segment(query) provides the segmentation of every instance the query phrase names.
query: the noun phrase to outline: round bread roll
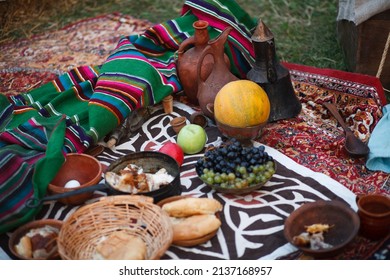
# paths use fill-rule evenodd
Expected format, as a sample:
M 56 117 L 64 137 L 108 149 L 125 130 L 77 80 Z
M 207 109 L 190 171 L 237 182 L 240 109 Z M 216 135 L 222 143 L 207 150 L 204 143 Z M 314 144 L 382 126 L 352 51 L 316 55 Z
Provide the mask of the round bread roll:
M 218 229 L 221 225 L 221 221 L 213 214 L 204 214 L 200 215 L 195 215 L 188 217 L 180 218 L 176 218 L 170 217 L 173 225 L 173 242 L 177 241 L 186 240 L 196 239 L 204 236 Z
M 139 237 L 131 234 L 124 231 L 116 231 L 110 235 L 98 244 L 93 259 L 110 260 L 143 260 L 146 258 L 146 254 L 147 250 L 145 242 Z
M 187 198 L 181 199 L 167 203 L 165 203 L 162 207 L 163 210 L 168 213 L 169 216 L 174 217 L 188 217 L 193 215 L 210 214 L 214 214 L 217 212 L 222 210 L 222 204 L 218 201 L 214 199 L 210 198 L 200 198 L 191 197 Z
M 19 243 L 15 245 L 15 251 L 20 255 L 26 258 L 32 258 L 32 244 L 31 239 L 29 236 L 25 235 L 20 239 Z

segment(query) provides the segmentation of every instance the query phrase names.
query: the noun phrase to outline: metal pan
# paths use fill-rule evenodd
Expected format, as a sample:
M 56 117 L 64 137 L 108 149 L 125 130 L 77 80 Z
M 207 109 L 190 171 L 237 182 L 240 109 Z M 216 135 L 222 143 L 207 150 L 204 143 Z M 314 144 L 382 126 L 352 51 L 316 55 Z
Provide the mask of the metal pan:
M 172 196 L 181 194 L 180 168 L 176 161 L 171 157 L 163 153 L 151 151 L 144 151 L 129 154 L 122 157 L 110 164 L 105 173 L 110 172 L 120 173 L 118 172 L 124 169 L 127 165 L 132 164 L 142 167 L 145 173 L 154 173 L 164 167 L 170 175 L 174 177 L 173 181 L 166 185 L 161 186 L 158 190 L 151 191 L 149 192 L 137 193 L 137 195 L 144 195 L 153 197 L 155 204 L 161 200 Z M 31 198 L 26 201 L 26 207 L 33 208 L 39 207 L 44 201 L 52 201 L 85 193 L 100 190 L 107 191 L 107 195 L 131 195 L 130 193 L 124 192 L 117 189 L 106 181 L 105 183 L 94 185 L 64 193 L 47 196 L 41 199 Z

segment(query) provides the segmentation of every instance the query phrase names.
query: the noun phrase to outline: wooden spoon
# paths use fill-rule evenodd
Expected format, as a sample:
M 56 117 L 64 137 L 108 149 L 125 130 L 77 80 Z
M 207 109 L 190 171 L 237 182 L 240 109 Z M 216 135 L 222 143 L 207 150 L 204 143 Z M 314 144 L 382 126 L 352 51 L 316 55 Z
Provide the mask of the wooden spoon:
M 325 106 L 329 111 L 337 120 L 345 132 L 345 148 L 349 155 L 355 157 L 364 157 L 368 155 L 369 151 L 369 150 L 368 146 L 357 137 L 355 135 L 346 124 L 341 116 L 338 111 L 336 107 L 333 103 L 324 103 L 323 106 Z

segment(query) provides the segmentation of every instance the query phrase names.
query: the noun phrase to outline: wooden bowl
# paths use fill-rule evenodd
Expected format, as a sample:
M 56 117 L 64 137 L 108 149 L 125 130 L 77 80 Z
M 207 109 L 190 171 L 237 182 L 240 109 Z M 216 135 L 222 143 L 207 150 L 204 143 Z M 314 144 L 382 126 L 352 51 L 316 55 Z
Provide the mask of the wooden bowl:
M 68 153 L 65 158 L 65 162 L 55 177 L 48 186 L 48 190 L 50 194 L 60 194 L 73 191 L 79 189 L 85 188 L 85 187 L 97 184 L 102 178 L 102 167 L 99 161 L 94 157 L 87 154 Z M 80 205 L 93 196 L 93 191 L 59 199 L 60 202 L 71 205 Z M 79 182 L 81 186 L 70 188 L 65 188 L 66 183 L 71 180 L 75 180 Z
M 177 240 L 172 242 L 172 244 L 179 246 L 188 247 L 190 247 L 202 244 L 208 241 L 215 236 L 218 230 L 218 229 L 216 230 L 198 238 L 185 240 Z M 192 197 L 191 195 L 185 195 L 181 196 L 175 196 L 164 199 L 157 203 L 161 208 L 164 204 L 171 202 Z M 216 218 L 220 219 L 219 215 L 220 214 L 216 213 Z
M 323 200 L 304 204 L 290 214 L 285 221 L 284 228 L 284 234 L 286 238 L 290 243 L 294 244 L 293 238 L 306 231 L 305 227 L 314 224 L 329 224 L 331 227 L 328 231 L 324 233 L 324 242 L 333 246 L 330 248 L 317 250 L 302 246 L 296 247 L 301 251 L 310 256 L 317 258 L 322 259 L 336 255 L 342 251 L 356 236 L 359 230 L 360 224 L 359 218 L 356 212 L 348 205 L 340 201 L 321 201 Z
M 52 219 L 43 219 L 41 220 L 37 220 L 29 222 L 17 228 L 11 235 L 8 244 L 10 250 L 13 255 L 19 259 L 28 260 L 33 259 L 37 260 L 38 259 L 59 259 L 59 255 L 56 249 L 52 255 L 47 258 L 29 258 L 19 254 L 15 247 L 20 241 L 22 237 L 26 235 L 30 230 L 42 228 L 46 226 L 50 226 L 54 228 L 58 229 L 58 233 L 63 225 L 63 221 Z M 57 242 L 56 239 L 51 242 Z

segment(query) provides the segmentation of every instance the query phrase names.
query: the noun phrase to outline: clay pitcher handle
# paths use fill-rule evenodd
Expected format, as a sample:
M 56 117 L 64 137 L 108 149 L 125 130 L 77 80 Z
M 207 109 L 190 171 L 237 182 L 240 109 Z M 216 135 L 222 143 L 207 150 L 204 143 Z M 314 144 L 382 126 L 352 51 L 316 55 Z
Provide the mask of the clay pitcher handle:
M 178 59 L 179 61 L 182 57 L 184 53 L 190 45 L 194 45 L 195 43 L 195 37 L 193 36 L 186 38 L 179 46 L 178 53 Z
M 202 79 L 201 74 L 202 67 L 203 61 L 206 55 L 211 54 L 211 55 L 213 54 L 213 50 L 211 46 L 209 45 L 207 45 L 202 52 L 199 58 L 197 66 L 197 77 L 198 85 L 204 84 L 205 82 L 206 81 Z M 199 91 L 198 89 L 198 93 L 199 95 Z

